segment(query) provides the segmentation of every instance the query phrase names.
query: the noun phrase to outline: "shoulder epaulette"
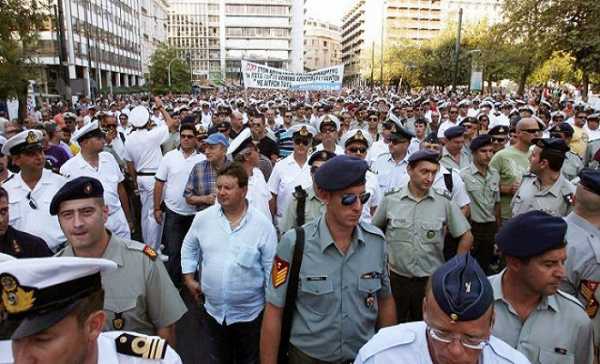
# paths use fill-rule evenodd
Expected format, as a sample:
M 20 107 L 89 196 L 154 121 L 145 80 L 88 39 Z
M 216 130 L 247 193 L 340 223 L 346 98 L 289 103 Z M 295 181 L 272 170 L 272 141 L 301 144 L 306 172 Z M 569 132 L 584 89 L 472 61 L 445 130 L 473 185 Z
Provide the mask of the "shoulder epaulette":
M 164 339 L 157 337 L 127 333 L 123 333 L 115 339 L 117 353 L 130 356 L 153 360 L 161 360 L 165 358 L 168 345 Z
M 558 291 L 557 289 L 557 294 L 564 298 L 574 303 L 583 309 L 585 309 L 585 308 L 579 300 L 573 296 L 559 289 Z
M 384 196 L 387 196 L 398 192 L 402 189 L 399 187 L 395 187 L 390 190 L 384 193 Z
M 375 235 L 385 238 L 385 236 L 381 230 L 372 224 L 361 221 L 360 220 L 359 224 L 363 229 L 364 230 L 369 233 Z
M 158 255 L 156 251 L 154 249 L 147 245 L 144 245 L 143 251 L 145 255 L 147 255 L 150 259 L 154 261 L 156 259 Z
M 443 197 L 449 200 L 453 199 L 452 198 L 451 194 L 446 190 L 434 187 L 430 187 L 432 188 L 434 192 Z

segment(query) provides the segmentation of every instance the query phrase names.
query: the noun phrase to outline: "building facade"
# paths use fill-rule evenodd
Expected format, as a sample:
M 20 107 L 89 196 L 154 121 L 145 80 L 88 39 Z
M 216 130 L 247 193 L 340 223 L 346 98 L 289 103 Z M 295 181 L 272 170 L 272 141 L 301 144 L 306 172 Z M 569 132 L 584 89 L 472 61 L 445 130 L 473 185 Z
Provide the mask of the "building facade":
M 314 19 L 306 19 L 304 30 L 304 70 L 311 71 L 318 69 L 337 65 L 341 63 L 341 35 L 340 28 L 336 25 Z
M 268 65 L 272 67 L 301 71 L 303 63 L 303 34 L 304 0 L 171 0 L 169 10 L 168 39 L 170 45 L 178 49 L 183 59 L 190 53 L 193 81 L 198 84 L 225 82 L 239 84 L 241 76 L 241 59 Z
M 148 76 L 151 57 L 159 44 L 167 42 L 167 33 L 168 7 L 167 0 L 140 0 L 141 25 L 142 31 L 142 47 L 141 51 L 142 61 L 142 70 L 145 80 Z

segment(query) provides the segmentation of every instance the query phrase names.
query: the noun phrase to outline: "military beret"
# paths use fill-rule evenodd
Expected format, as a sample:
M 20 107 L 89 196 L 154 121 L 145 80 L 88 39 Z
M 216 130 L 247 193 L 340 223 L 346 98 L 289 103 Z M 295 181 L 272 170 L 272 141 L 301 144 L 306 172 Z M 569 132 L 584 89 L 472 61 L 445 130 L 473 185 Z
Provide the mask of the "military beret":
M 421 150 L 414 153 L 408 158 L 408 162 L 411 166 L 421 161 L 428 161 L 434 163 L 439 164 L 440 154 L 429 150 Z
M 460 126 L 453 126 L 444 131 L 444 137 L 447 139 L 451 139 L 463 136 L 466 130 L 464 127 Z
M 493 144 L 492 143 L 492 136 L 491 136 L 487 134 L 483 134 L 476 137 L 472 140 L 469 146 L 470 150 L 472 151 L 476 151 L 481 148 L 485 146 Z
M 532 138 L 532 144 L 540 148 L 545 149 L 549 149 L 557 151 L 563 153 L 565 153 L 571 149 L 569 147 L 563 139 L 557 138 Z
M 438 268 L 433 274 L 431 279 L 433 296 L 441 309 L 449 316 L 452 321 L 471 321 L 479 318 L 486 313 L 493 303 L 494 299 L 493 294 L 493 290 L 487 278 L 485 273 L 473 257 L 469 253 L 457 255 Z
M 492 136 L 497 135 L 508 135 L 509 133 L 509 127 L 507 126 L 502 125 L 498 125 L 489 130 L 487 134 Z
M 431 132 L 425 137 L 423 141 L 428 143 L 435 144 L 440 144 L 440 142 L 436 132 Z
M 13 136 L 6 141 L 2 148 L 2 154 L 7 155 L 13 155 L 25 152 L 31 150 L 41 150 L 42 146 L 43 132 L 39 130 L 25 130 Z
M 100 181 L 91 177 L 79 177 L 65 183 L 57 192 L 52 199 L 49 210 L 51 215 L 57 215 L 62 202 L 78 199 L 95 198 L 103 198 L 104 189 Z
M 338 155 L 324 163 L 315 174 L 314 179 L 317 186 L 322 189 L 328 191 L 339 191 L 354 186 L 364 184 L 366 180 L 366 172 L 368 168 L 367 162 L 359 158 L 343 155 Z
M 572 126 L 569 124 L 565 122 L 557 124 L 550 130 L 551 132 L 564 133 L 568 135 L 568 136 L 572 136 L 574 134 L 574 130 Z
M 588 168 L 583 168 L 579 174 L 580 184 L 584 186 L 587 189 L 596 194 L 600 195 L 600 170 Z
M 311 166 L 315 163 L 314 162 L 320 161 L 325 162 L 335 157 L 336 155 L 335 153 L 324 150 L 313 152 L 308 161 L 308 165 Z
M 496 235 L 496 244 L 503 255 L 521 258 L 526 258 L 540 255 L 547 251 L 565 246 L 565 236 L 567 229 L 567 224 L 564 219 L 550 215 L 548 213 L 538 210 L 534 210 L 516 216 L 509 220 L 504 224 Z

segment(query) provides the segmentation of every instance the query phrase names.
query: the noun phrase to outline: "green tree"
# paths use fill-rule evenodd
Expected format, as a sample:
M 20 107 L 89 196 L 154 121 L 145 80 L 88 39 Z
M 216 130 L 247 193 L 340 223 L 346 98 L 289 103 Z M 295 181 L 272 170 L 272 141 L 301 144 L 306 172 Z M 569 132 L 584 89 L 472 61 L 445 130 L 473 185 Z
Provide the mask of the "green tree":
M 551 57 L 534 71 L 529 78 L 528 83 L 534 85 L 545 86 L 551 81 L 559 84 L 567 82 L 572 83 L 577 83 L 581 82 L 581 72 L 576 72 L 574 65 L 574 58 L 568 54 L 560 51 L 558 52 L 554 52 Z
M 164 94 L 169 92 L 180 93 L 187 93 L 191 92 L 190 70 L 187 61 L 178 57 L 178 50 L 165 44 L 161 44 L 155 51 L 151 57 L 150 61 L 149 72 L 150 80 L 149 80 L 151 92 L 155 94 Z M 171 64 L 171 87 L 169 87 L 168 78 L 168 67 L 170 62 Z
M 17 98 L 19 102 L 19 119 L 23 120 L 26 116 L 27 110 L 27 93 L 29 80 L 35 79 L 39 67 L 32 61 L 31 57 L 35 52 L 39 30 L 49 28 L 49 8 L 47 3 L 35 0 L 1 0 L 0 5 L 0 99 Z

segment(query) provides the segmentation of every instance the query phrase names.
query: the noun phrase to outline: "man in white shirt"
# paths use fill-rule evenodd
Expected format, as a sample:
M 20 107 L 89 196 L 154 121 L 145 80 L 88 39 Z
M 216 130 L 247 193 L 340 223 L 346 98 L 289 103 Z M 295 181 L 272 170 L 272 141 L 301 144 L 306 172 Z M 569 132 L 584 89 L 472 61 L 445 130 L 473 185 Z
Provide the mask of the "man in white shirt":
M 180 128 L 180 147 L 169 152 L 164 156 L 155 175 L 154 197 L 154 218 L 159 225 L 164 222 L 161 242 L 164 246 L 164 254 L 168 256 L 168 260 L 165 265 L 169 274 L 175 285 L 179 287 L 182 283 L 181 266 L 181 245 L 192 223 L 196 210 L 193 206 L 189 205 L 183 195 L 187 180 L 193 167 L 198 163 L 206 159 L 204 154 L 196 152 L 196 142 L 197 131 L 192 123 L 183 123 Z

